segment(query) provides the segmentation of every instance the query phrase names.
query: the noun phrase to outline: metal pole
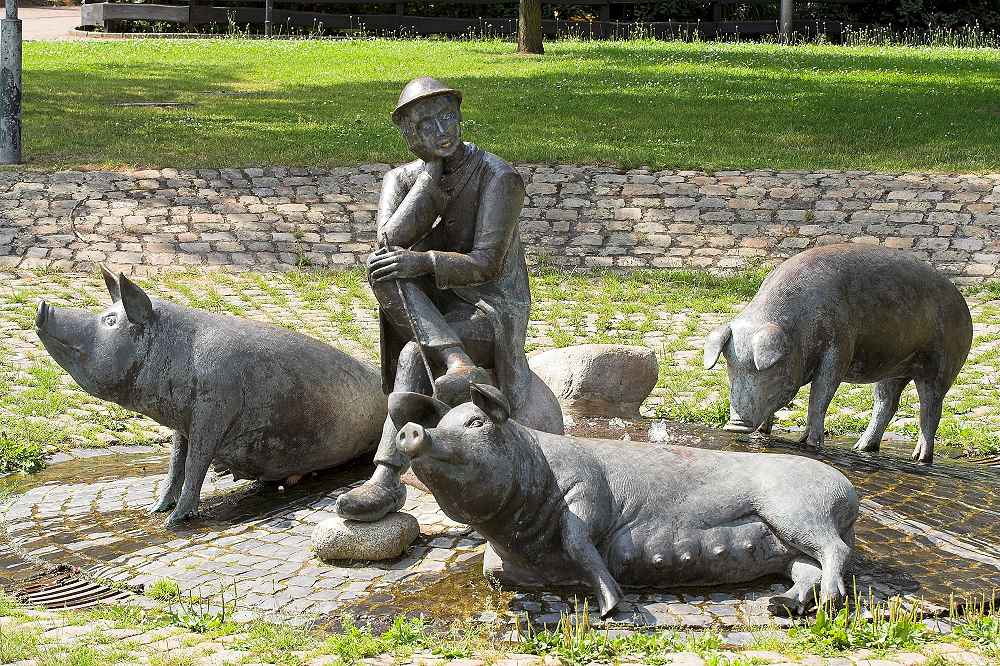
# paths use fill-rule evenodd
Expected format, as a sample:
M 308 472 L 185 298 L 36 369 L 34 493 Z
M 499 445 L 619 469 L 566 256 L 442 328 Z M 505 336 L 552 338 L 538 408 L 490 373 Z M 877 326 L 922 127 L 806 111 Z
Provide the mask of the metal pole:
M 791 44 L 793 27 L 793 0 L 781 0 L 780 13 L 780 33 L 781 41 L 786 44 Z
M 272 37 L 272 28 L 273 6 L 274 5 L 273 0 L 265 0 L 265 37 Z
M 22 162 L 21 143 L 21 92 L 22 70 L 22 22 L 17 17 L 17 0 L 5 0 L 6 9 L 5 17 L 0 23 L 0 101 L 0 164 L 18 164 Z

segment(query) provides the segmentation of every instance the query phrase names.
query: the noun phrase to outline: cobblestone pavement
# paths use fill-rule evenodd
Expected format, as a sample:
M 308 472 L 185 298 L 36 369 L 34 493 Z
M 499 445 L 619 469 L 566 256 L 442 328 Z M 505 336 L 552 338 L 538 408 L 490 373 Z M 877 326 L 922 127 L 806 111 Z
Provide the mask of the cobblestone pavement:
M 79 566 L 89 578 L 143 586 L 164 579 L 177 582 L 183 591 L 214 598 L 223 592 L 239 599 L 240 620 L 250 620 L 260 612 L 279 611 L 283 620 L 306 613 L 311 617 L 325 615 L 364 595 L 374 581 L 385 586 L 477 556 L 482 539 L 470 536 L 470 530 L 445 518 L 430 495 L 411 489 L 405 509 L 421 522 L 422 543 L 411 549 L 404 558 L 389 563 L 348 567 L 327 565 L 315 559 L 310 550 L 310 535 L 317 522 L 329 515 L 336 497 L 371 468 L 352 469 L 306 482 L 285 491 L 215 478 L 206 483 L 201 510 L 205 517 L 175 531 L 162 528 L 163 516 L 147 514 L 165 474 L 166 457 L 161 452 L 93 457 L 53 466 L 30 481 L 38 484 L 8 505 L 3 515 L 10 544 L 29 561 Z
M 316 476 L 286 490 L 255 483 L 212 479 L 202 493 L 201 517 L 177 531 L 162 528 L 162 516 L 147 514 L 165 475 L 166 453 L 149 452 L 88 457 L 57 464 L 26 480 L 0 508 L 6 541 L 18 557 L 45 567 L 64 565 L 79 568 L 86 579 L 144 586 L 163 579 L 176 582 L 184 593 L 220 600 L 225 596 L 236 604 L 238 621 L 264 616 L 276 621 L 299 623 L 344 614 L 383 619 L 406 613 L 423 612 L 440 621 L 520 617 L 535 624 L 556 624 L 564 613 L 573 613 L 585 598 L 572 591 L 504 592 L 491 588 L 480 574 L 484 542 L 475 532 L 444 517 L 431 496 L 410 487 L 405 510 L 419 519 L 422 536 L 403 558 L 382 563 L 324 564 L 311 555 L 309 537 L 315 525 L 330 513 L 337 496 L 368 476 L 369 466 L 358 466 Z M 897 451 L 875 463 L 832 445 L 819 457 L 847 473 L 863 497 L 863 514 L 856 527 L 859 558 L 851 565 L 852 587 L 860 597 L 884 602 L 894 596 L 934 614 L 946 612 L 951 596 L 961 600 L 1000 589 L 1000 500 L 992 490 L 1000 485 L 1000 475 L 969 464 L 941 463 L 929 473 L 904 461 Z M 788 621 L 767 614 L 768 597 L 788 587 L 783 581 L 766 580 L 746 585 L 631 593 L 606 622 L 593 613 L 593 626 L 704 627 L 786 626 Z M 590 436 L 641 438 L 649 422 L 618 424 L 598 419 L 572 425 L 571 431 Z M 698 446 L 746 448 L 726 435 L 691 426 L 670 429 L 668 441 Z
M 570 344 L 605 342 L 647 345 L 658 353 L 661 369 L 658 386 L 642 408 L 643 415 L 718 424 L 728 417 L 726 370 L 721 366 L 705 372 L 700 365 L 704 336 L 736 314 L 741 306 L 730 294 L 672 296 L 673 287 L 652 281 L 618 282 L 608 279 L 595 280 L 569 275 L 533 279 L 533 309 L 527 348 L 537 350 Z M 170 431 L 143 417 L 85 394 L 50 360 L 34 332 L 35 309 L 40 298 L 60 307 L 78 307 L 97 313 L 110 303 L 102 280 L 96 273 L 78 274 L 43 271 L 19 271 L 0 278 L 0 417 L 16 423 L 8 427 L 30 428 L 32 437 L 54 450 L 166 441 Z M 142 281 L 151 294 L 191 306 L 246 317 L 298 330 L 360 357 L 375 360 L 378 336 L 374 299 L 359 271 L 224 274 L 197 270 L 184 273 L 167 273 Z M 972 451 L 1000 453 L 1000 396 L 994 388 L 1000 381 L 1000 292 L 984 291 L 967 295 L 975 321 L 975 338 L 969 359 L 947 399 L 938 439 L 941 452 L 962 447 Z M 843 385 L 825 422 L 831 434 L 856 435 L 865 429 L 872 405 L 871 386 Z M 905 441 L 915 442 L 918 404 L 912 384 L 906 391 L 888 434 Z M 778 427 L 796 431 L 804 426 L 809 390 L 804 389 L 788 409 L 779 412 Z
M 756 261 L 775 262 L 817 244 L 852 241 L 908 248 L 962 282 L 1000 276 L 1000 174 L 972 176 L 846 172 L 720 172 L 617 170 L 609 167 L 521 165 L 528 196 L 522 214 L 522 232 L 529 258 L 568 268 L 598 267 L 731 269 Z M 372 164 L 326 170 L 275 167 L 254 169 L 57 172 L 9 171 L 0 174 L 0 266 L 86 271 L 94 262 L 105 262 L 141 275 L 169 267 L 200 265 L 237 269 L 310 265 L 340 268 L 361 265 L 373 246 L 373 220 L 381 178 L 390 165 Z
M 26 609 L 0 619 L 0 634 L 17 637 L 34 637 L 33 647 L 21 651 L 35 656 L 15 662 L 15 666 L 41 666 L 51 664 L 68 664 L 74 655 L 90 659 L 72 663 L 145 665 L 152 666 L 222 666 L 228 664 L 331 666 L 345 663 L 323 646 L 313 647 L 315 643 L 262 651 L 251 630 L 214 637 L 173 626 L 133 624 L 107 619 L 80 620 L 79 615 Z M 801 664 L 805 666 L 919 666 L 926 663 L 951 666 L 987 666 L 995 661 L 980 648 L 948 642 L 932 642 L 902 651 L 875 652 L 864 649 L 829 658 L 755 646 L 751 641 L 772 632 L 734 632 L 721 635 L 721 646 L 699 653 L 691 651 L 666 652 L 655 661 L 656 665 L 705 666 L 720 664 Z M 444 658 L 425 648 L 401 654 L 386 654 L 359 660 L 364 666 L 567 666 L 570 662 L 554 656 L 543 657 L 518 653 L 502 648 L 457 659 Z M 642 656 L 625 657 L 619 663 L 638 666 L 644 662 Z M 18 654 L 16 645 L 9 653 Z

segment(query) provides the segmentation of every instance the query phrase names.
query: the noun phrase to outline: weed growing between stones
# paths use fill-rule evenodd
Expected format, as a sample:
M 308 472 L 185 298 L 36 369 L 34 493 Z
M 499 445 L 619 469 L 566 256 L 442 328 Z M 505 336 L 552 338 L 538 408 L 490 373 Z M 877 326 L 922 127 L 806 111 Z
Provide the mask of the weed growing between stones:
M 168 579 L 159 579 L 151 584 L 145 591 L 146 596 L 159 601 L 173 601 L 180 598 L 181 594 L 181 590 L 179 584 L 175 581 Z
M 233 643 L 236 649 L 249 651 L 256 661 L 283 665 L 287 664 L 296 666 L 304 661 L 294 652 L 302 652 L 313 648 L 319 642 L 316 634 L 310 631 L 286 626 L 260 622 L 252 624 L 244 638 Z
M 20 630 L 0 627 L 0 663 L 8 664 L 28 659 L 36 655 L 39 639 L 38 633 L 30 630 Z
M 31 420 L 0 414 L 0 475 L 14 472 L 31 473 L 43 468 L 49 452 L 60 445 L 64 440 L 64 431 L 44 422 Z
M 900 650 L 913 648 L 927 639 L 927 629 L 922 622 L 922 615 L 918 608 L 905 608 L 899 600 L 894 597 L 885 608 L 877 604 L 869 604 L 863 607 L 855 600 L 854 604 L 835 610 L 823 604 L 817 610 L 815 617 L 810 623 L 789 629 L 789 640 L 811 654 L 836 655 L 850 650 L 867 649 L 883 653 L 890 650 Z
M 961 643 L 976 645 L 982 649 L 985 655 L 1000 660 L 1000 598 L 994 590 L 994 596 L 988 600 L 985 596 L 964 605 L 962 615 L 958 617 L 954 602 L 951 610 L 952 618 L 955 623 L 953 634 Z
M 169 599 L 168 614 L 173 624 L 199 634 L 212 633 L 221 634 L 230 633 L 236 629 L 231 617 L 235 610 L 237 595 L 236 584 L 234 581 L 231 585 L 222 587 L 217 595 L 203 597 L 196 591 L 179 592 Z M 168 583 L 160 588 L 161 593 L 169 591 L 170 587 Z

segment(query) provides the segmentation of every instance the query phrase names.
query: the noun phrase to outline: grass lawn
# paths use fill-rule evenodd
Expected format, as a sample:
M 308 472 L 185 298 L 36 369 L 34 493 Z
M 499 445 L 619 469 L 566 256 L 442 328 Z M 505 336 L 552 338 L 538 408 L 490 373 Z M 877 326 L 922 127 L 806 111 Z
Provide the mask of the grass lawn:
M 465 91 L 466 137 L 514 161 L 607 162 L 635 166 L 711 169 L 744 168 L 901 170 L 975 172 L 1000 169 L 1000 51 L 980 50 L 836 47 L 664 42 L 552 42 L 545 57 L 517 57 L 510 43 L 423 41 L 274 42 L 223 40 L 26 43 L 24 53 L 24 157 L 33 165 L 218 167 L 272 164 L 321 166 L 407 159 L 407 152 L 388 115 L 404 82 L 418 75 L 436 76 Z M 116 107 L 122 102 L 189 102 L 189 108 Z

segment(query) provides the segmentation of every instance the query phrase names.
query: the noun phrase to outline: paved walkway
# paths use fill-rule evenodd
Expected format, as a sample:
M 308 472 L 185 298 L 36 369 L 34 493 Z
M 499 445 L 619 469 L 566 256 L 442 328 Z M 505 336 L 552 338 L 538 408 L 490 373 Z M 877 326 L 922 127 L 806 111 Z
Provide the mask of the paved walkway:
M 480 576 L 484 540 L 469 528 L 448 520 L 431 496 L 411 486 L 404 510 L 419 519 L 422 536 L 404 557 L 384 562 L 327 564 L 316 560 L 309 546 L 313 527 L 330 514 L 337 497 L 370 474 L 367 464 L 316 475 L 288 489 L 211 477 L 202 492 L 201 517 L 177 529 L 164 529 L 161 516 L 147 514 L 164 479 L 167 453 L 148 450 L 132 454 L 93 451 L 86 457 L 55 465 L 31 478 L 0 506 L 0 543 L 7 543 L 15 556 L 0 557 L 0 572 L 22 559 L 43 568 L 72 567 L 88 579 L 133 586 L 171 579 L 183 592 L 217 600 L 224 593 L 237 606 L 236 620 L 248 621 L 262 615 L 280 623 L 315 621 L 346 613 L 383 620 L 405 612 L 424 612 L 439 622 L 475 619 L 487 614 L 510 621 L 517 617 L 539 624 L 553 624 L 574 607 L 572 592 L 521 592 L 505 596 L 490 588 Z M 851 565 L 852 590 L 883 603 L 895 595 L 935 615 L 945 612 L 953 594 L 958 600 L 1000 587 L 1000 528 L 992 517 L 1000 513 L 1000 501 L 991 490 L 1000 484 L 1000 474 L 983 468 L 939 462 L 931 475 L 901 459 L 894 446 L 877 463 L 831 446 L 819 457 L 847 473 L 864 498 L 861 517 L 856 528 L 859 558 Z M 735 628 L 788 625 L 785 620 L 768 615 L 768 597 L 787 588 L 787 583 L 766 580 L 743 585 L 629 593 L 608 622 L 610 626 Z M 698 428 L 678 427 L 670 430 L 669 443 L 732 447 L 731 436 Z M 641 440 L 649 422 L 622 426 L 588 422 L 588 434 Z M 592 624 L 605 625 L 594 613 Z
M 71 39 L 70 31 L 80 25 L 80 7 L 23 7 L 18 9 L 18 14 L 22 22 L 23 40 L 36 40 L 53 41 Z

